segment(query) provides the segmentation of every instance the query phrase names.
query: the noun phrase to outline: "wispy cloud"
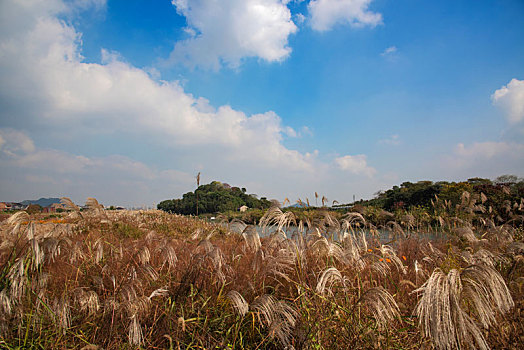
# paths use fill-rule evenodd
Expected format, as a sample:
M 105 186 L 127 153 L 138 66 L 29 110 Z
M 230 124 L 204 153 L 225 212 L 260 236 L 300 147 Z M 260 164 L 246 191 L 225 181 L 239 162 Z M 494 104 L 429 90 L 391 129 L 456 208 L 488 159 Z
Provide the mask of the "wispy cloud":
M 401 142 L 400 138 L 398 134 L 394 134 L 389 137 L 384 139 L 380 139 L 378 144 L 393 145 L 395 146 L 400 144 Z
M 398 50 L 396 46 L 391 46 L 387 48 L 379 55 L 384 56 L 390 56 L 396 53 Z

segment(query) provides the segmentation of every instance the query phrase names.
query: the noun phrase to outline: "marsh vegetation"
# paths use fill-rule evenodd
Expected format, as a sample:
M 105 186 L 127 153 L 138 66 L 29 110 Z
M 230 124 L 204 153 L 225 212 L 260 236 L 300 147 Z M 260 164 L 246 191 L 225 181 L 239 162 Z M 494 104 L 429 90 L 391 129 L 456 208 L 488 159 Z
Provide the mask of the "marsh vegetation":
M 464 192 L 459 206 L 451 207 L 436 197 L 432 204 L 440 214 L 439 229 L 447 233 L 446 241 L 430 240 L 412 233 L 417 223 L 410 220 L 396 221 L 391 217 L 380 227 L 370 223 L 360 212 L 337 213 L 325 210 L 302 216 L 273 207 L 267 210 L 259 224 L 265 229 L 273 227 L 271 235 L 261 238 L 254 226 L 235 220 L 218 224 L 160 211 L 106 211 L 92 198 L 88 200 L 89 211 L 82 211 L 68 199 L 63 199 L 71 211 L 47 220 L 38 214 L 16 213 L 1 223 L 0 268 L 0 345 L 5 348 L 152 349 L 325 349 L 380 348 L 389 349 L 520 348 L 524 337 L 522 288 L 524 283 L 523 201 L 510 203 L 504 223 L 490 212 L 481 196 Z M 392 238 L 386 244 L 378 237 L 363 234 L 387 229 Z M 291 227 L 293 235 L 282 234 Z

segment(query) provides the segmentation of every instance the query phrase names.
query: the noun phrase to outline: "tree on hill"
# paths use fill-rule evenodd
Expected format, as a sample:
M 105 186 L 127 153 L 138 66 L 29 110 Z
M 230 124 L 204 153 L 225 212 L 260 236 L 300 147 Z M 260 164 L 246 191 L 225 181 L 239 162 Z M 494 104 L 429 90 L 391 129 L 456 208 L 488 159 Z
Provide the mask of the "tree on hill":
M 210 183 L 200 186 L 193 192 L 186 192 L 181 199 L 164 200 L 157 205 L 158 209 L 173 213 L 188 215 L 194 215 L 198 212 L 199 214 L 225 212 L 228 211 L 235 211 L 244 205 L 250 208 L 264 209 L 271 207 L 271 202 L 264 197 L 257 199 L 256 195 L 246 194 L 246 188 L 233 187 L 223 184 L 217 180 Z M 198 198 L 198 208 L 197 205 L 197 196 Z

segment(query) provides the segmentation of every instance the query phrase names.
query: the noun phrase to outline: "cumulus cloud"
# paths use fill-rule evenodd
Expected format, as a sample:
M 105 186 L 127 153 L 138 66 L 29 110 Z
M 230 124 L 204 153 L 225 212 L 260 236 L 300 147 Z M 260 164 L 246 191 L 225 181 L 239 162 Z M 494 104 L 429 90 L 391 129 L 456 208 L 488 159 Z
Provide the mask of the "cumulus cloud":
M 213 180 L 220 179 L 254 185 L 252 189 L 268 195 L 287 195 L 283 191 L 291 181 L 297 188 L 306 188 L 325 171 L 325 164 L 319 161 L 317 152 L 301 152 L 285 147 L 284 136 L 298 136 L 309 133 L 309 128 L 295 130 L 284 125 L 280 117 L 272 111 L 248 115 L 227 105 L 215 107 L 205 99 L 188 94 L 179 82 L 154 81 L 148 72 L 134 67 L 109 50 L 103 51 L 103 63 L 85 63 L 81 54 L 81 34 L 62 16 L 73 11 L 60 0 L 31 0 L 25 1 L 5 0 L 0 3 L 0 75 L 2 79 L 0 86 L 1 123 L 0 146 L 4 182 L 0 195 L 18 194 L 14 201 L 28 193 L 47 195 L 43 191 L 53 188 L 62 194 L 75 193 L 86 196 L 102 193 L 105 197 L 123 198 L 129 204 L 133 203 L 131 197 L 139 198 L 143 195 L 147 201 L 180 195 L 183 182 L 176 176 L 201 169 Z M 164 173 L 147 164 L 112 153 L 111 148 L 116 145 L 118 149 L 148 149 L 155 164 L 169 164 Z M 94 137 L 106 150 L 106 156 L 93 157 L 88 146 L 82 144 Z M 40 178 L 40 186 L 47 179 L 54 179 L 40 188 L 30 179 Z M 269 192 L 267 182 L 268 174 L 279 173 L 272 181 Z M 36 148 L 29 135 L 41 143 Z M 168 184 L 168 178 L 175 182 L 176 186 Z M 71 153 L 68 149 L 75 149 L 78 154 Z M 157 150 L 162 150 L 162 155 L 157 155 Z M 185 183 L 185 190 L 192 189 Z
M 258 164 L 280 168 L 306 171 L 312 167 L 311 160 L 304 154 L 286 148 L 282 143 L 282 135 L 290 132 L 275 113 L 269 112 L 249 116 L 226 105 L 214 108 L 204 99 L 195 97 L 185 92 L 178 82 L 156 82 L 144 71 L 121 61 L 117 55 L 106 52 L 104 56 L 104 64 L 84 63 L 80 54 L 80 34 L 71 26 L 57 18 L 61 6 L 45 11 L 10 0 L 2 2 L 2 10 L 6 12 L 25 12 L 24 20 L 8 30 L 4 24 L 0 24 L 1 32 L 9 34 L 1 36 L 2 54 L 0 58 L 0 71 L 4 82 L 0 87 L 0 99 L 7 109 L 16 110 L 18 118 L 43 121 L 74 134 L 76 126 L 83 133 L 89 130 L 94 133 L 103 133 L 107 130 L 116 130 L 133 134 L 150 135 L 174 146 L 211 145 L 220 146 L 226 157 L 240 161 L 257 159 Z
M 357 175 L 363 175 L 371 177 L 377 172 L 373 167 L 368 166 L 367 159 L 366 155 L 361 154 L 359 155 L 353 155 L 355 156 L 348 155 L 341 157 L 335 159 L 336 165 L 342 170 L 350 172 Z
M 374 27 L 382 23 L 382 14 L 370 11 L 368 8 L 372 0 L 313 0 L 308 4 L 308 8 L 311 19 L 311 25 L 314 30 L 321 31 L 326 31 L 331 30 L 336 24 L 347 24 L 354 27 L 362 27 L 367 26 Z
M 291 49 L 288 45 L 288 37 L 298 29 L 291 18 L 291 14 L 287 6 L 288 1 L 282 0 L 226 0 L 216 1 L 194 0 L 171 0 L 177 12 L 186 18 L 188 25 L 186 32 L 191 36 L 187 39 L 176 43 L 173 51 L 170 57 L 170 61 L 183 63 L 191 67 L 200 66 L 217 70 L 223 63 L 231 67 L 239 67 L 243 58 L 256 57 L 269 62 L 280 61 L 289 56 Z
M 524 120 L 524 80 L 512 79 L 509 83 L 494 92 L 491 97 L 494 105 L 498 106 L 504 110 L 506 114 L 506 117 L 510 123 L 517 123 Z
M 459 177 L 464 178 L 475 176 L 489 177 L 493 178 L 502 174 L 520 174 L 524 173 L 524 144 L 509 142 L 500 142 L 489 141 L 485 142 L 476 142 L 470 145 L 466 145 L 462 143 L 457 144 L 452 155 L 450 155 L 443 160 L 448 174 L 454 174 Z
M 340 167 L 350 173 L 370 176 L 376 171 L 367 165 L 365 155 L 342 157 L 338 162 L 321 161 L 318 151 L 301 152 L 285 147 L 285 138 L 311 134 L 307 126 L 296 130 L 288 128 L 277 114 L 271 111 L 250 115 L 226 105 L 216 107 L 204 98 L 190 95 L 178 81 L 157 81 L 151 78 L 151 73 L 130 65 L 118 53 L 104 50 L 102 63 L 85 63 L 81 54 L 81 35 L 65 17 L 75 15 L 75 2 L 56 0 L 0 0 L 0 106 L 0 166 L 1 196 L 7 200 L 19 200 L 41 196 L 67 195 L 80 200 L 93 195 L 106 204 L 137 205 L 176 197 L 194 188 L 194 171 L 201 170 L 206 181 L 220 180 L 247 186 L 250 191 L 272 197 L 282 198 L 314 188 L 319 191 L 338 181 L 330 176 L 334 167 Z M 377 189 L 373 182 L 359 183 L 361 175 L 356 180 L 361 191 L 371 194 Z M 263 9 L 273 3 L 278 14 L 285 2 L 259 1 Z M 332 188 L 326 195 L 343 199 L 343 190 Z M 203 35 L 195 25 L 196 38 Z

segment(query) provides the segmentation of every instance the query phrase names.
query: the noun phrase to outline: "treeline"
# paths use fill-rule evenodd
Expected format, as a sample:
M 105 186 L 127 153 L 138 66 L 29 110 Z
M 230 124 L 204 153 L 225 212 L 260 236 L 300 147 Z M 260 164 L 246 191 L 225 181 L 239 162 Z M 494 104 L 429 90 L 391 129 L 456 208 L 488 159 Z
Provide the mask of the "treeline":
M 237 211 L 243 206 L 253 209 L 266 209 L 271 206 L 271 202 L 265 197 L 258 199 L 255 194 L 247 194 L 245 188 L 233 187 L 215 180 L 209 184 L 199 186 L 194 192 L 186 192 L 181 199 L 164 200 L 158 204 L 157 208 L 167 212 L 188 215 L 197 215 L 197 195 L 198 197 L 198 214 L 217 213 L 221 213 L 229 211 Z
M 372 206 L 391 212 L 402 210 L 411 211 L 417 209 L 431 211 L 434 207 L 437 200 L 446 204 L 451 211 L 462 203 L 464 199 L 464 193 L 468 193 L 491 212 L 502 216 L 514 206 L 519 205 L 524 197 L 524 179 L 511 175 L 504 175 L 493 180 L 482 178 L 473 178 L 460 182 L 432 181 L 406 182 L 385 191 L 378 192 L 374 199 L 357 201 L 354 205 L 367 207 Z

